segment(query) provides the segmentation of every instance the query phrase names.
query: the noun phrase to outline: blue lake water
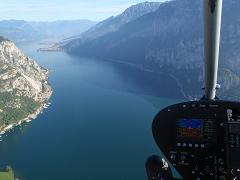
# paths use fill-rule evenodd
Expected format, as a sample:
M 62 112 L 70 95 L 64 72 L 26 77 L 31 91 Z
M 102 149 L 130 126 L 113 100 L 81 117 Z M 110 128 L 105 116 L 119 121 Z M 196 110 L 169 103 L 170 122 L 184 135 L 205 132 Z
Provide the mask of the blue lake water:
M 144 167 L 146 158 L 153 153 L 158 154 L 159 151 L 153 140 L 151 132 L 151 126 L 152 120 L 158 111 L 166 106 L 180 101 L 177 94 L 178 90 L 177 88 L 166 87 L 164 83 L 161 84 L 161 78 L 167 77 L 159 77 L 149 72 L 145 72 L 129 67 L 100 60 L 96 60 L 84 58 L 75 58 L 63 53 L 50 53 L 36 52 L 37 45 L 31 44 L 26 45 L 20 45 L 24 52 L 34 59 L 41 65 L 50 70 L 50 82 L 53 88 L 53 95 L 51 99 L 52 104 L 43 114 L 39 115 L 37 119 L 28 124 L 15 129 L 3 137 L 3 142 L 0 142 L 0 166 L 11 165 L 20 179 L 29 180 L 97 180 L 101 179 L 118 180 L 146 180 L 146 175 Z M 171 98 L 171 93 L 174 94 Z

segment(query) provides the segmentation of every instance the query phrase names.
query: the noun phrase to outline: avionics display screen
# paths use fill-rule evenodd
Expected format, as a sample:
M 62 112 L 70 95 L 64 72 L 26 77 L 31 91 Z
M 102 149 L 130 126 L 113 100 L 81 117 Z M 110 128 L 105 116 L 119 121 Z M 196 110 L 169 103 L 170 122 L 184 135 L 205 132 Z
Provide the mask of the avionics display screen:
M 203 138 L 203 131 L 204 121 L 201 119 L 179 119 L 177 120 L 178 130 L 178 138 L 191 138 L 198 139 Z

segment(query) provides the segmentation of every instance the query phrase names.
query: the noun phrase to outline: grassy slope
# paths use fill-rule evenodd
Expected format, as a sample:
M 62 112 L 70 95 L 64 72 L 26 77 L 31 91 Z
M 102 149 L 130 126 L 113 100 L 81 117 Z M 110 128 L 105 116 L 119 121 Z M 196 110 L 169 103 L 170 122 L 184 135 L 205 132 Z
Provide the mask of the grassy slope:
M 0 172 L 0 180 L 13 180 L 14 179 L 14 175 L 13 171 L 9 171 L 7 172 Z

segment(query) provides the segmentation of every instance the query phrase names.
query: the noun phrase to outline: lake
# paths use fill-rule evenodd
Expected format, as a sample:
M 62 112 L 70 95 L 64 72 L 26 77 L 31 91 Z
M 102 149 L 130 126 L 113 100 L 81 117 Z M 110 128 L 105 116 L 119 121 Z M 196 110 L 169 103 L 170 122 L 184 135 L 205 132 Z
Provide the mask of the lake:
M 144 72 L 133 67 L 116 63 L 94 59 L 72 57 L 62 52 L 37 52 L 38 44 L 22 44 L 18 46 L 27 54 L 34 59 L 42 66 L 50 70 L 49 79 L 53 89 L 53 95 L 50 101 L 53 104 L 41 114 L 35 120 L 28 124 L 14 129 L 3 137 L 3 142 L 0 142 L 0 166 L 11 165 L 20 179 L 29 180 L 97 180 L 101 179 L 118 180 L 146 180 L 145 166 L 145 162 L 148 156 L 152 154 L 159 154 L 160 152 L 154 142 L 151 132 L 151 124 L 154 117 L 158 111 L 168 105 L 181 101 L 179 90 L 175 84 L 166 85 L 167 77 L 159 76 L 150 72 Z

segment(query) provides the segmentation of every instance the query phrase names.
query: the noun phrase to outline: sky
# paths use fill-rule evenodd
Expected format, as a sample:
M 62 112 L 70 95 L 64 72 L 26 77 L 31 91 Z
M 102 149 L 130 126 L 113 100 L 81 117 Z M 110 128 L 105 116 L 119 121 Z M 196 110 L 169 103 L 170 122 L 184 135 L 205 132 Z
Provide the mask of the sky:
M 102 20 L 113 15 L 116 15 L 122 12 L 127 8 L 132 5 L 146 1 L 144 0 L 0 0 L 0 20 L 13 19 L 32 21 L 45 21 L 64 20 L 83 19 L 87 19 L 91 20 L 98 21 Z M 150 0 L 153 1 L 160 2 L 166 0 Z

